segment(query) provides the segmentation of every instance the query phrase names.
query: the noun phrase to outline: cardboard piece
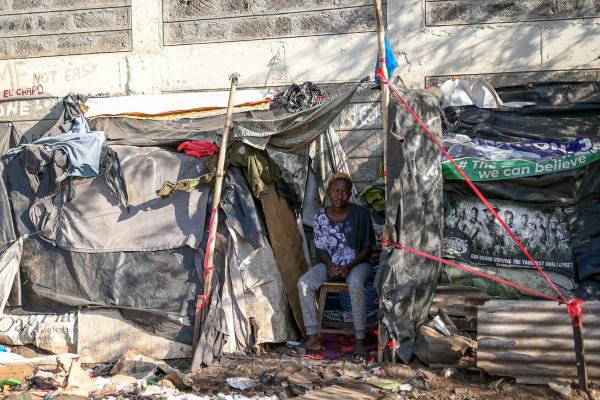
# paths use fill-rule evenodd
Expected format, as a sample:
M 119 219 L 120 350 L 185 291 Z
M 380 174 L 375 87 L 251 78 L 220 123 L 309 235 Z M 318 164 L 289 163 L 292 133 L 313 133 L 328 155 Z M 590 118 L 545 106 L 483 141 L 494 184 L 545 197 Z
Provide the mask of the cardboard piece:
M 78 314 L 78 331 L 77 352 L 81 355 L 81 363 L 99 363 L 116 361 L 130 350 L 158 359 L 192 358 L 191 346 L 161 337 L 147 332 L 122 318 L 118 310 L 112 309 L 98 309 L 81 309 Z
M 286 199 L 279 195 L 274 184 L 270 185 L 260 197 L 269 235 L 269 237 L 290 305 L 298 327 L 304 332 L 304 326 L 297 285 L 298 280 L 308 269 L 303 247 L 303 239 L 300 233 L 294 212 Z

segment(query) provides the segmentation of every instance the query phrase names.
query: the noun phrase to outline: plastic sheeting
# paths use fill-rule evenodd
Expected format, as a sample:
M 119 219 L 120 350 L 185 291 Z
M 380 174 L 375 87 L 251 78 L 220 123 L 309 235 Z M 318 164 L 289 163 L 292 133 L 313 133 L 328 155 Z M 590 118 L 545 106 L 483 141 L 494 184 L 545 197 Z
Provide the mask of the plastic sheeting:
M 24 240 L 20 239 L 15 242 L 2 253 L 0 257 L 0 315 L 4 313 L 4 308 L 7 304 L 12 287 L 19 270 L 19 265 L 22 253 L 23 241 Z
M 244 313 L 248 319 L 253 319 L 257 327 L 256 340 L 257 344 L 269 342 L 282 342 L 289 339 L 292 331 L 290 326 L 288 302 L 283 283 L 271 246 L 268 241 L 266 229 L 258 214 L 246 182 L 239 168 L 232 168 L 227 176 L 221 202 L 221 207 L 228 218 L 225 222 L 234 245 L 231 249 L 235 252 L 235 257 L 229 257 L 231 275 L 238 269 L 244 286 L 245 308 Z M 236 258 L 236 263 L 230 264 Z
M 520 141 L 524 139 L 541 140 L 549 139 L 560 141 L 568 141 L 579 137 L 588 138 L 594 141 L 600 141 L 600 102 L 593 103 L 580 103 L 562 107 L 554 106 L 525 107 L 517 110 L 511 109 L 481 109 L 474 106 L 450 107 L 443 110 L 444 115 L 450 131 L 466 135 L 470 137 L 508 142 Z
M 233 114 L 233 130 L 235 137 L 262 150 L 269 144 L 279 150 L 294 153 L 302 153 L 308 144 L 317 138 L 333 121 L 348 103 L 358 88 L 358 84 L 345 92 L 310 109 L 291 114 L 286 112 L 252 111 Z M 222 132 L 225 120 L 224 114 L 200 119 L 187 118 L 161 121 L 120 118 L 97 118 L 89 122 L 93 130 L 104 131 L 108 141 L 114 144 L 123 144 L 139 146 L 175 146 L 184 141 L 214 141 Z
M 386 206 L 386 230 L 390 240 L 440 257 L 442 250 L 443 211 L 442 206 L 442 179 L 439 151 L 404 107 L 394 99 L 390 100 L 387 164 L 387 186 L 388 200 Z M 382 321 L 383 327 L 383 341 L 386 337 L 398 341 L 400 357 L 405 363 L 411 360 L 413 354 L 417 328 L 427 317 L 440 272 L 440 264 L 410 253 L 395 249 L 388 249 L 382 255 L 376 283 L 385 311 Z M 425 91 L 404 91 L 403 95 L 432 131 L 441 137 L 441 121 L 436 97 Z
M 199 340 L 192 364 L 192 370 L 211 363 L 225 352 L 246 351 L 256 344 L 268 342 L 283 342 L 293 337 L 288 303 L 280 273 L 275 261 L 272 249 L 267 239 L 266 230 L 258 214 L 247 184 L 240 169 L 233 166 L 225 179 L 221 204 L 222 212 L 226 217 L 224 226 L 220 225 L 216 241 L 213 280 L 213 287 L 219 288 L 211 297 L 211 302 L 199 336 Z
M 70 201 L 66 201 L 67 190 L 63 189 L 55 196 L 38 201 L 29 179 L 24 178 L 26 161 L 16 156 L 7 167 L 7 181 L 10 188 L 13 211 L 20 222 L 26 221 L 30 227 L 26 230 L 21 229 L 20 233 L 40 232 L 40 236 L 63 249 L 82 252 L 150 251 L 171 249 L 184 246 L 197 247 L 202 239 L 208 198 L 206 186 L 191 193 L 176 193 L 167 199 L 160 198 L 156 192 L 165 180 L 177 180 L 195 177 L 207 172 L 204 162 L 193 157 L 157 148 L 140 148 L 129 146 L 112 146 L 120 158 L 129 199 L 129 207 L 123 207 L 103 176 L 85 180 L 78 180 L 73 183 L 75 195 Z
M 504 101 L 533 101 L 538 105 L 525 107 L 520 110 L 487 110 L 474 107 L 449 107 L 444 110 L 447 133 L 451 135 L 467 135 L 469 139 L 486 144 L 485 140 L 491 140 L 492 147 L 516 150 L 528 150 L 531 156 L 539 155 L 543 161 L 535 160 L 529 168 L 532 172 L 544 165 L 551 173 L 526 176 L 523 168 L 509 169 L 510 173 L 519 172 L 516 178 L 495 181 L 486 179 L 477 182 L 477 186 L 486 197 L 492 200 L 503 200 L 534 207 L 567 207 L 572 210 L 573 217 L 570 226 L 570 246 L 575 260 L 576 276 L 581 291 L 580 295 L 587 299 L 600 299 L 600 254 L 597 249 L 600 244 L 600 226 L 597 222 L 600 208 L 600 161 L 596 160 L 597 152 L 589 147 L 600 142 L 600 103 L 598 99 L 598 83 L 553 83 L 528 87 L 501 88 L 497 91 Z M 444 182 L 444 191 L 451 195 L 465 198 L 473 194 L 463 181 L 453 179 Z M 574 169 L 564 162 L 557 164 L 557 160 L 565 160 L 570 157 L 582 158 Z M 497 160 L 490 152 L 488 159 Z M 568 154 L 570 148 L 574 154 Z
M 89 99 L 85 101 L 86 117 L 91 118 L 101 116 L 110 116 L 127 115 L 134 118 L 139 118 L 173 114 L 193 111 L 206 113 L 211 112 L 225 115 L 229 97 L 228 92 L 199 92 L 197 93 L 179 93 L 155 95 L 148 95 L 126 96 Z M 268 108 L 271 98 L 262 90 L 237 90 L 235 107 L 250 105 L 255 107 Z
M 35 237 L 24 242 L 21 270 L 23 285 L 23 309 L 37 313 L 67 311 L 70 307 L 89 306 L 105 306 L 118 308 L 125 318 L 156 334 L 186 343 L 191 343 L 196 287 L 199 280 L 196 270 L 194 249 L 186 248 L 149 252 L 77 253 L 61 250 Z
M 504 105 L 502 101 L 492 86 L 487 82 L 479 79 L 475 80 L 461 79 L 456 80 L 452 79 L 443 83 L 440 87 L 444 94 L 441 104 L 442 108 L 453 106 L 458 106 L 473 105 L 482 108 L 497 108 Z
M 68 311 L 71 307 L 88 306 L 106 306 L 118 308 L 125 318 L 156 334 L 186 343 L 191 343 L 196 289 L 199 279 L 196 270 L 196 249 L 186 247 L 157 251 L 72 252 L 54 246 L 39 238 L 28 212 L 36 197 L 23 168 L 15 157 L 6 167 L 4 178 L 0 184 L 0 204 L 5 207 L 11 206 L 11 210 L 2 214 L 1 236 L 10 239 L 15 235 L 11 213 L 14 218 L 15 228 L 19 235 L 32 234 L 32 238 L 24 242 L 20 271 L 23 309 L 33 312 L 45 312 Z M 129 227 L 138 231 L 138 239 L 153 247 L 157 241 L 173 239 L 157 236 L 154 230 L 142 231 L 138 226 L 119 228 L 118 218 L 110 220 L 118 225 L 111 233 L 104 236 L 96 223 L 106 217 L 96 209 L 99 198 L 122 214 L 126 210 L 118 205 L 118 199 L 109 191 L 104 176 L 78 181 L 74 205 L 80 205 L 71 216 L 78 219 L 81 214 L 98 217 L 88 219 L 85 224 L 76 224 L 77 229 L 87 228 L 100 243 L 100 249 L 123 234 L 132 239 Z M 154 192 L 163 181 L 148 172 L 161 163 L 148 154 L 148 148 L 139 150 L 143 155 L 141 164 L 132 162 L 133 171 L 144 173 L 149 181 L 132 183 L 129 187 L 134 203 L 129 210 L 143 214 L 157 212 L 142 208 L 144 196 L 157 196 Z M 171 166 L 164 171 L 172 170 L 175 175 L 182 172 L 180 158 L 189 161 L 188 173 L 198 174 L 196 167 L 204 164 L 195 158 L 155 148 L 155 156 L 169 158 Z M 180 212 L 190 221 L 187 205 L 200 206 L 203 202 L 190 203 L 190 194 L 179 192 L 185 206 Z M 203 237 L 205 212 L 194 220 L 199 240 Z M 157 198 L 152 205 L 158 210 L 173 207 L 173 202 Z M 177 223 L 178 219 L 171 216 L 165 221 L 149 218 L 142 222 L 159 223 Z M 10 299 L 11 306 L 20 304 L 16 296 Z M 94 182 L 104 189 L 94 191 Z M 5 180 L 9 191 L 3 192 Z M 182 246 L 178 241 L 169 246 Z M 85 187 L 91 188 L 89 193 L 84 192 Z
M 505 87 L 497 88 L 496 91 L 504 102 L 532 102 L 540 106 L 566 106 L 578 102 L 596 102 L 600 101 L 600 82 L 550 82 L 546 83 L 531 83 L 527 85 Z
M 7 153 L 9 149 L 16 147 L 19 143 L 20 137 L 17 130 L 12 123 L 0 123 L 0 156 L 1 156 Z

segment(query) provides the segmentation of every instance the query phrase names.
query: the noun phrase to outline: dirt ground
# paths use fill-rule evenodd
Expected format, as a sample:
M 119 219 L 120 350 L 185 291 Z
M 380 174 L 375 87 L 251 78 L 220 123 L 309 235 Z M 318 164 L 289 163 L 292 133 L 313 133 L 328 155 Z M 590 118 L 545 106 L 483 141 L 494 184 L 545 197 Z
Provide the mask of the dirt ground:
M 531 399 L 600 399 L 600 387 L 591 384 L 589 395 L 572 387 L 562 387 L 570 392 L 568 396 L 562 395 L 547 386 L 516 384 L 512 378 L 492 377 L 474 368 L 472 363 L 460 368 L 429 368 L 417 360 L 409 365 L 397 364 L 379 364 L 375 362 L 358 364 L 350 360 L 316 360 L 304 357 L 291 356 L 281 351 L 271 351 L 261 356 L 239 355 L 227 355 L 215 364 L 192 373 L 188 369 L 191 363 L 190 359 L 168 360 L 168 364 L 185 373 L 189 373 L 193 384 L 191 389 L 182 390 L 179 396 L 168 398 L 172 400 L 186 400 L 185 393 L 224 399 L 270 398 L 288 399 L 309 394 L 311 399 L 339 400 L 343 398 L 408 400 L 419 399 L 448 400 L 465 400 L 484 399 L 488 400 Z M 398 384 L 404 384 L 401 390 L 391 391 L 374 388 L 367 382 L 377 378 L 391 380 Z M 227 383 L 227 378 L 248 377 L 256 382 L 252 388 L 241 391 L 233 388 Z M 357 395 L 340 397 L 321 395 L 320 390 L 336 386 L 353 389 Z M 11 350 L 26 357 L 41 355 L 39 350 L 31 346 L 16 346 Z M 7 397 L 7 400 L 32 400 L 45 398 L 34 395 L 34 387 L 29 397 L 24 393 L 20 395 L 4 396 L 0 393 L 0 399 Z M 130 398 L 143 399 L 160 398 L 160 396 L 129 396 L 124 394 L 111 398 L 120 399 Z M 84 365 L 84 369 L 93 369 L 95 365 Z M 48 400 L 59 400 L 63 395 Z
M 202 369 L 193 375 L 194 391 L 205 394 L 231 393 L 232 391 L 225 380 L 232 377 L 246 377 L 258 381 L 257 385 L 243 394 L 248 397 L 257 396 L 282 395 L 286 381 L 291 392 L 287 391 L 287 396 L 299 395 L 333 385 L 354 387 L 376 398 L 405 400 L 414 399 L 459 400 L 476 399 L 502 400 L 507 399 L 588 399 L 587 394 L 572 388 L 570 397 L 565 397 L 545 386 L 539 386 L 516 384 L 513 379 L 487 376 L 474 369 L 466 369 L 450 370 L 449 374 L 447 369 L 433 369 L 417 364 L 358 365 L 350 361 L 311 360 L 306 358 L 276 357 L 271 355 L 260 357 L 226 357 L 217 365 Z M 363 382 L 373 377 L 378 368 L 384 372 L 381 378 L 396 380 L 402 383 L 409 383 L 413 388 L 409 391 L 391 392 L 374 388 Z M 591 388 L 592 398 L 600 398 L 600 392 L 596 386 Z

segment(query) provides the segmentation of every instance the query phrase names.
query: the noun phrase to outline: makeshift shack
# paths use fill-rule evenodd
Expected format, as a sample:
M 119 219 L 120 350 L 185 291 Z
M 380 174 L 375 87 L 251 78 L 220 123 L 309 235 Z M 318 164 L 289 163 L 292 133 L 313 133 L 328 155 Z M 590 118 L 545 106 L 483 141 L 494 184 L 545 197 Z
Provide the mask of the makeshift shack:
M 158 358 L 194 358 L 194 366 L 209 365 L 224 353 L 253 352 L 263 343 L 279 343 L 301 337 L 303 326 L 295 283 L 311 264 L 310 220 L 323 201 L 323 189 L 329 173 L 349 169 L 344 149 L 331 125 L 356 94 L 373 91 L 366 83 L 322 90 L 309 83 L 284 89 L 274 98 L 253 91 L 241 92 L 234 114 L 220 206 L 211 284 L 214 289 L 201 331 L 194 332 L 197 296 L 203 295 L 204 258 L 211 216 L 216 159 L 225 118 L 223 98 L 192 94 L 130 98 L 84 99 L 72 95 L 62 101 L 62 116 L 51 129 L 21 135 L 8 123 L 0 137 L 2 158 L 0 188 L 2 262 L 0 266 L 0 310 L 15 318 L 29 315 L 28 324 L 41 314 L 61 315 L 66 336 L 60 346 L 88 357 L 89 361 L 113 361 L 135 345 Z M 402 96 L 514 230 L 565 294 L 571 291 L 586 299 L 596 299 L 599 266 L 597 249 L 599 192 L 598 176 L 598 88 L 596 84 L 538 86 L 495 90 L 485 83 L 450 81 L 438 91 L 400 90 Z M 435 257 L 454 260 L 547 294 L 550 289 L 483 207 L 398 97 L 391 97 L 384 164 L 375 166 L 381 179 L 357 190 L 354 200 L 370 205 L 382 249 L 375 285 L 380 303 L 379 340 L 404 362 L 409 362 L 419 347 L 422 326 L 433 312 L 452 304 L 435 300 L 438 283 L 456 299 L 464 288 L 483 296 L 517 300 L 523 294 L 443 266 L 440 262 L 394 246 L 400 244 Z M 30 335 L 2 338 L 16 344 L 37 343 L 52 351 L 57 338 L 44 338 L 33 328 Z M 144 340 L 125 339 L 145 331 Z

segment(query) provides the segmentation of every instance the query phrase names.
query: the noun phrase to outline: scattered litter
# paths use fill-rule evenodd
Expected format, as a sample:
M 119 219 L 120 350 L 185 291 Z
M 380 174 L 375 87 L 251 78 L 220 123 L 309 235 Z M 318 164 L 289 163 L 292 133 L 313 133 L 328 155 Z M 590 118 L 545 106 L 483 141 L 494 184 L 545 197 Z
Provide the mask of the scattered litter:
M 5 344 L 18 346 L 32 344 L 38 348 L 57 354 L 63 353 L 75 350 L 75 337 L 76 313 L 68 313 L 55 315 L 47 314 L 11 315 L 2 315 L 2 323 L 3 327 L 0 333 L 0 342 Z M 1 353 L 4 346 L 0 346 Z
M 309 109 L 316 105 L 322 94 L 320 89 L 313 82 L 306 82 L 300 85 L 293 84 L 286 88 L 286 90 L 277 94 L 271 104 L 271 110 L 283 107 L 289 112 L 293 113 Z
M 446 326 L 446 325 L 439 315 L 436 315 L 433 319 L 433 324 L 435 329 L 439 332 L 446 336 L 452 336 L 451 332 L 450 332 Z
M 399 381 L 388 379 L 376 378 L 365 381 L 370 385 L 377 388 L 384 390 L 395 392 L 399 391 L 402 385 Z
M 227 378 L 226 381 L 232 388 L 237 389 L 243 391 L 248 389 L 251 388 L 256 385 L 256 381 L 252 379 L 243 377 L 237 377 L 233 378 Z
M 10 348 L 7 347 L 3 345 L 0 345 L 0 352 L 11 352 Z
M 417 378 L 412 378 L 409 382 L 410 385 L 415 388 L 422 390 L 428 391 L 430 389 L 428 381 L 425 378 L 421 377 L 415 377 Z
M 109 375 L 113 367 L 113 363 L 102 363 L 100 364 L 96 364 L 90 372 L 90 376 L 94 377 L 105 376 Z
M 382 367 L 379 366 L 377 367 L 372 368 L 366 373 L 370 376 L 382 377 L 385 376 L 385 372 Z
M 501 378 L 494 381 L 487 385 L 488 389 L 497 389 L 501 383 L 505 380 L 505 378 Z
M 138 353 L 134 351 L 129 351 L 119 359 L 110 372 L 111 375 L 118 374 L 131 376 L 145 381 L 151 379 L 157 381 L 161 379 L 167 379 L 173 383 L 178 389 L 187 389 L 192 387 L 192 382 L 190 376 L 179 371 L 169 366 L 163 361 L 152 358 Z
M 452 377 L 452 376 L 456 374 L 457 370 L 454 368 L 450 367 L 446 367 L 441 371 L 440 375 L 447 379 Z
M 548 385 L 550 389 L 557 393 L 566 398 L 570 398 L 572 393 L 572 390 L 570 385 L 566 384 L 560 384 L 552 382 L 549 382 Z
M 426 324 L 419 326 L 417 339 L 415 345 L 415 354 L 420 360 L 428 365 L 445 365 L 449 366 L 458 365 L 462 357 L 468 352 L 477 348 L 477 342 L 465 337 L 458 335 L 446 336 Z
M 142 393 L 143 396 L 173 396 L 178 394 L 179 390 L 173 387 L 162 386 L 158 385 L 147 385 Z
M 413 390 L 413 386 L 411 384 L 407 383 L 403 384 L 402 383 L 399 387 L 399 391 L 405 392 L 409 392 Z

